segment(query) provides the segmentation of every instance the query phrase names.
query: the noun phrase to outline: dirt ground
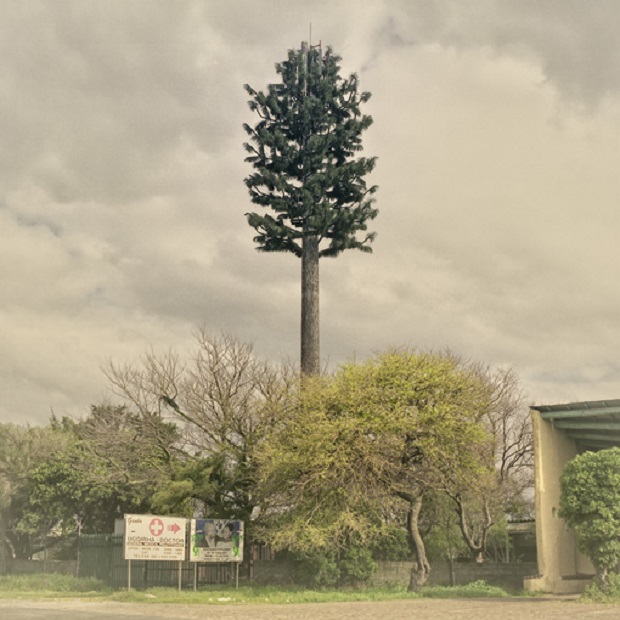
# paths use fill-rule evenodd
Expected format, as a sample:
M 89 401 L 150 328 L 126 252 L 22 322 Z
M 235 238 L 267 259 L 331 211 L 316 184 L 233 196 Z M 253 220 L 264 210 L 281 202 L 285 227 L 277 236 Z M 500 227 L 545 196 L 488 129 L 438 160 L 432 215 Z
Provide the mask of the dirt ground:
M 484 620 L 488 619 L 509 620 L 603 620 L 620 619 L 620 606 L 578 604 L 571 600 L 545 599 L 503 599 L 445 600 L 421 599 L 383 602 L 325 603 L 296 605 L 177 605 L 109 603 L 57 602 L 44 601 L 38 602 L 0 600 L 0 619 L 5 620 L 17 620 L 59 618 L 66 620 L 127 620 L 138 618 L 189 620 L 205 619 L 230 620 L 410 620 Z

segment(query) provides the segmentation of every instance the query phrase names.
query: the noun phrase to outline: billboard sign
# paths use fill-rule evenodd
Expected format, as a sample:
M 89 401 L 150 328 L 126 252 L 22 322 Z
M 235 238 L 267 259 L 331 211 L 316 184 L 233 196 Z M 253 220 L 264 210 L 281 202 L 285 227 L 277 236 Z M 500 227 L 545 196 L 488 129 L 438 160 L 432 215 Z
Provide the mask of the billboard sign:
M 243 543 L 244 525 L 242 521 L 219 519 L 193 519 L 190 523 L 190 561 L 199 562 L 243 562 Z
M 186 519 L 182 518 L 147 515 L 137 515 L 127 514 L 125 518 L 124 551 L 124 560 L 166 560 L 181 561 L 186 559 Z

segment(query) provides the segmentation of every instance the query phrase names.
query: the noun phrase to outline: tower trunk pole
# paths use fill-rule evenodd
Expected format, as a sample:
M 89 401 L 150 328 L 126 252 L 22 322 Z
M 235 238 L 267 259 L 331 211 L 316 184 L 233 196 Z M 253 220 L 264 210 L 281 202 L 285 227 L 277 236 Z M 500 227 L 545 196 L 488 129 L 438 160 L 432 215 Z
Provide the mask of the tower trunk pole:
M 318 235 L 304 235 L 302 253 L 301 296 L 301 372 L 305 375 L 320 375 L 320 331 L 319 308 L 319 242 Z

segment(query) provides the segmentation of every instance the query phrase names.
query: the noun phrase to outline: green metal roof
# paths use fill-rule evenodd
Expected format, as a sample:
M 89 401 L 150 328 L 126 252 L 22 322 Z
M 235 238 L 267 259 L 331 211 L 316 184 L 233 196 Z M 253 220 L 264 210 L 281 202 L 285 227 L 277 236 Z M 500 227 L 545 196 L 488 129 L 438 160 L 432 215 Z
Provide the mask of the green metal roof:
M 583 449 L 595 450 L 620 446 L 620 399 L 615 400 L 592 401 L 553 405 L 535 406 L 530 407 L 540 413 L 542 418 L 553 422 L 554 427 L 562 430 L 578 444 Z

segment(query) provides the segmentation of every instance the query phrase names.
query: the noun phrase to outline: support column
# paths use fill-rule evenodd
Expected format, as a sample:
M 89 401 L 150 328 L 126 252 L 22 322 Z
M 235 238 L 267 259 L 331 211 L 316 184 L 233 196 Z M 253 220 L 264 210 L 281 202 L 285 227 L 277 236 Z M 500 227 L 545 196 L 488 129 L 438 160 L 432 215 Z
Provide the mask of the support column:
M 558 515 L 560 499 L 560 478 L 565 464 L 577 455 L 577 449 L 575 441 L 567 437 L 562 431 L 555 429 L 551 421 L 543 419 L 539 411 L 531 409 L 534 443 L 535 469 L 536 534 L 538 567 L 539 575 L 535 578 L 525 580 L 524 586 L 526 590 L 540 590 L 556 593 L 568 593 L 581 586 L 578 582 L 569 580 L 563 581 L 561 577 L 572 577 L 577 575 L 577 553 L 575 534 Z

